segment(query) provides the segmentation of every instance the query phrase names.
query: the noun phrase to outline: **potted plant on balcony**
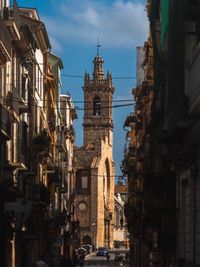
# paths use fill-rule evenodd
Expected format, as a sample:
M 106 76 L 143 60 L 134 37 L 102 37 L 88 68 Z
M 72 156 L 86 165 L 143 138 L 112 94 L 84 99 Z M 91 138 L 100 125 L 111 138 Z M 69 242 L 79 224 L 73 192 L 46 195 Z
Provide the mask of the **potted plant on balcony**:
M 46 152 L 47 154 L 50 150 L 51 142 L 51 140 L 49 136 L 46 131 L 44 131 L 42 132 L 36 136 L 35 137 L 33 140 L 33 144 L 34 150 L 36 155 L 40 153 Z
M 43 204 L 49 205 L 50 203 L 50 192 L 49 190 L 44 184 L 40 183 L 39 184 L 35 184 L 34 187 L 34 200 L 38 202 L 45 203 Z

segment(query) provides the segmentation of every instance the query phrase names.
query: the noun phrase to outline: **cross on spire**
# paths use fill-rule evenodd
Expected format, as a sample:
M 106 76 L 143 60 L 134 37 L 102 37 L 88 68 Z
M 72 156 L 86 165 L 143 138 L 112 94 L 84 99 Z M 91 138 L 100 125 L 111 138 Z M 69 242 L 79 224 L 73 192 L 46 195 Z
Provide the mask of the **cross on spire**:
M 99 37 L 97 37 L 97 57 L 99 54 L 99 49 L 101 46 L 99 42 Z

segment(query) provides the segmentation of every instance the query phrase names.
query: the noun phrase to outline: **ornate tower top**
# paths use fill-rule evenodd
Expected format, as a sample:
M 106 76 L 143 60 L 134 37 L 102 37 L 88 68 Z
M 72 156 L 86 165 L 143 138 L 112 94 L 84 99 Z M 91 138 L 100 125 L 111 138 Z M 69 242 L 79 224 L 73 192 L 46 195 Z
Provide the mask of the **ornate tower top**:
M 103 58 L 99 55 L 99 49 L 101 46 L 99 42 L 99 38 L 97 38 L 97 54 L 93 61 L 94 67 L 93 76 L 93 80 L 103 80 L 104 78 L 103 64 L 104 62 Z
M 96 80 L 102 80 L 104 79 L 104 75 L 103 66 L 104 61 L 101 56 L 97 54 L 98 55 L 94 58 L 93 62 L 94 64 L 93 79 Z
M 104 78 L 103 62 L 104 63 L 103 58 L 99 55 L 99 51 L 97 46 L 97 54 L 93 60 L 94 68 L 93 75 L 93 79 L 91 79 L 89 74 L 86 71 L 85 76 L 83 89 L 84 93 L 84 119 L 83 123 L 84 129 L 84 144 L 86 145 L 89 143 L 94 143 L 98 140 L 101 140 L 102 137 L 106 135 L 109 140 L 109 144 L 112 145 L 113 120 L 112 113 L 112 100 L 114 91 L 114 87 L 112 83 L 112 78 L 110 72 L 107 72 Z

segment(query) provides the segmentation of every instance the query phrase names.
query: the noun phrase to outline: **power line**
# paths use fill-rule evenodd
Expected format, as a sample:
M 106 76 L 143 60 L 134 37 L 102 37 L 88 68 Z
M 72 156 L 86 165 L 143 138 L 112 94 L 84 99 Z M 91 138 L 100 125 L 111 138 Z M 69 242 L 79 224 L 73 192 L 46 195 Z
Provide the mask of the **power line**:
M 129 76 L 125 77 L 112 77 L 112 79 L 136 79 L 138 77 L 132 76 Z
M 123 175 L 122 174 L 116 175 L 118 174 L 109 176 L 105 175 L 97 175 L 99 174 L 95 175 L 94 174 L 90 176 L 101 177 L 107 178 L 105 177 L 112 178 L 116 177 L 118 178 L 121 177 L 119 178 L 123 178 Z
M 128 102 L 135 103 L 135 100 L 133 99 L 120 99 L 118 100 L 113 100 L 111 101 L 112 103 L 116 103 L 120 102 L 118 103 Z M 92 103 L 91 101 L 75 100 L 72 99 L 72 104 L 75 103 L 85 104 Z M 49 100 L 47 99 L 38 99 L 37 101 L 38 103 L 42 103 L 49 102 Z M 63 100 L 59 99 L 61 100 L 54 100 L 53 103 L 58 103 L 62 104 L 66 102 L 67 101 Z M 13 102 L 17 102 L 21 103 L 23 102 L 16 97 L 12 97 Z M 0 99 L 4 99 L 3 100 L 7 101 L 7 96 L 0 96 Z M 100 103 L 102 104 L 107 103 L 105 104 L 109 103 L 110 101 L 102 101 L 101 99 Z
M 120 102 L 118 103 L 128 102 L 135 103 L 135 100 L 133 99 L 127 99 L 123 100 L 113 100 L 112 103 L 116 103 Z M 72 104 L 75 103 L 81 103 L 79 104 L 83 103 L 82 104 L 86 103 L 84 104 L 93 103 L 90 101 L 86 101 L 76 100 L 72 100 Z M 55 100 L 52 102 L 57 103 L 59 103 L 62 104 L 66 102 L 63 100 Z M 49 102 L 49 100 L 45 99 L 47 100 L 43 99 L 45 100 L 40 99 L 42 100 L 38 100 L 36 101 L 40 103 L 41 101 L 42 103 Z M 11 98 L 16 102 L 18 101 L 19 103 L 23 102 L 21 101 L 17 98 Z M 106 104 L 110 102 L 111 101 L 101 101 L 101 104 L 106 103 Z M 0 98 L 4 98 L 6 102 L 6 97 L 0 97 Z
M 71 98 L 72 105 L 74 103 L 83 103 L 88 104 L 86 103 L 91 103 L 91 101 L 78 100 L 74 100 L 71 96 L 72 95 L 68 92 L 64 93 L 63 91 L 60 96 L 60 100 L 54 100 L 54 103 L 64 103 L 67 101 L 65 100 L 61 100 L 62 96 L 69 96 L 69 98 Z M 134 98 L 132 96 L 132 99 L 113 99 L 112 101 L 113 103 L 122 102 L 135 102 Z M 47 99 L 38 99 L 37 102 L 49 102 L 49 100 Z M 100 100 L 101 103 L 107 103 L 111 101 L 105 100 L 107 101 Z M 0 99 L 5 99 L 6 101 L 7 96 L 0 96 Z M 12 99 L 17 100 L 20 102 L 20 100 L 16 97 L 12 97 Z
M 135 100 L 133 99 L 128 99 L 130 100 L 126 99 L 124 100 L 112 100 L 112 102 L 135 102 Z M 92 103 L 89 101 L 82 101 L 72 100 L 73 103 Z M 110 101 L 101 101 L 101 103 L 107 103 Z M 59 102 L 64 102 L 62 100 Z
M 138 77 L 134 76 L 116 76 L 112 77 L 112 79 L 135 79 Z M 66 74 L 61 74 L 62 77 L 75 78 L 82 78 L 83 80 L 84 76 L 80 75 L 76 75 Z
M 45 105 L 43 106 L 37 105 L 36 103 L 32 104 L 26 102 L 24 103 L 20 102 L 22 101 L 16 100 L 12 100 L 12 102 L 20 104 L 23 104 L 35 107 L 45 108 L 49 108 L 51 110 L 55 109 L 56 110 L 69 110 L 73 109 L 71 107 L 67 108 L 66 106 L 66 108 L 62 107 L 54 107 Z M 132 104 L 127 104 L 111 105 L 106 106 L 102 105 L 101 107 L 102 109 L 115 108 L 120 108 L 130 106 L 132 106 L 136 103 L 130 103 Z M 73 107 L 78 111 L 89 111 L 94 109 L 92 108 L 87 108 L 76 106 Z
M 62 74 L 60 75 L 63 77 L 76 78 L 84 78 L 84 76 L 78 75 Z

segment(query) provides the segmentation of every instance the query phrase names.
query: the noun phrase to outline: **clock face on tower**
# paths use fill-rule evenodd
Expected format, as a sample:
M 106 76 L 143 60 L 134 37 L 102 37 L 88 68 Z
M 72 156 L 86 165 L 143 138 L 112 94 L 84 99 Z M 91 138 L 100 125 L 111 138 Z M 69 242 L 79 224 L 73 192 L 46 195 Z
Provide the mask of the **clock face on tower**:
M 84 202 L 79 202 L 78 207 L 80 211 L 85 211 L 87 206 L 86 207 L 86 203 Z

